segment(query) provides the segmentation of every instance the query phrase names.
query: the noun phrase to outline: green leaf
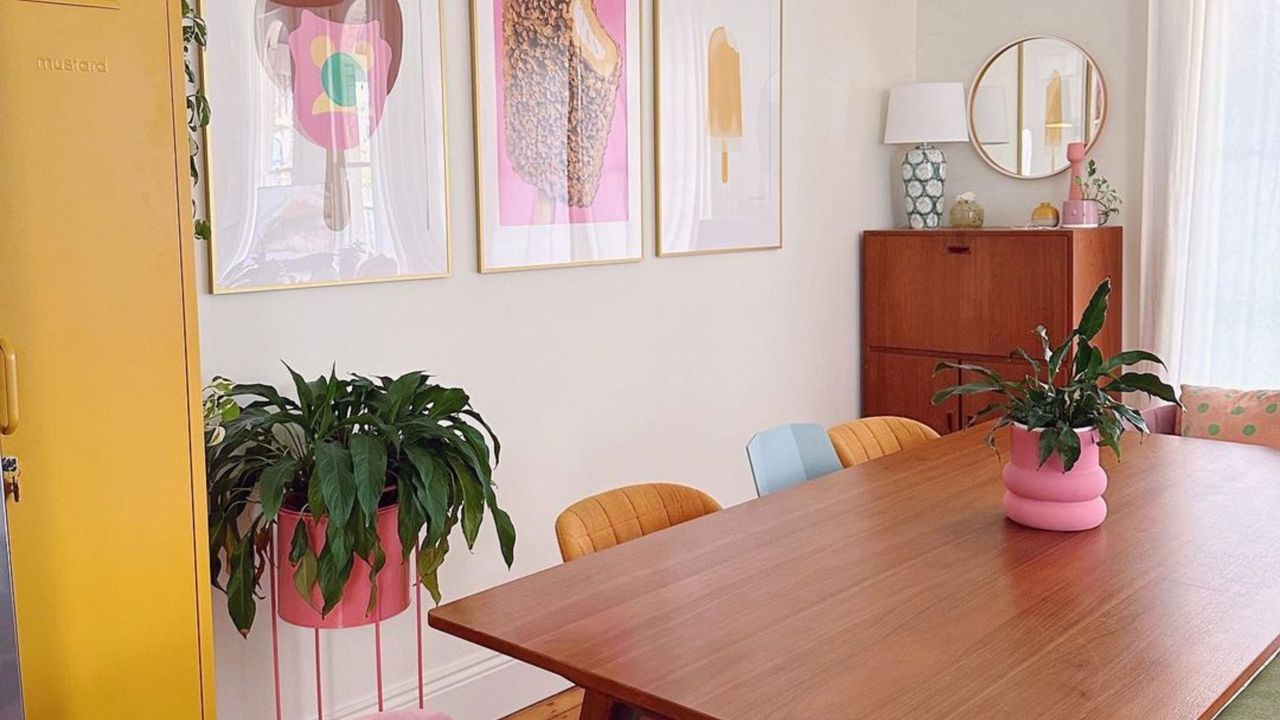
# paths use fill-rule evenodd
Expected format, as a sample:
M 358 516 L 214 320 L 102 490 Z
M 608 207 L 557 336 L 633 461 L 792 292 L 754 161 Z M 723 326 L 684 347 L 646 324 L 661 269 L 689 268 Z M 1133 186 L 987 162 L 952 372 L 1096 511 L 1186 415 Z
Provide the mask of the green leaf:
M 424 542 L 419 550 L 417 560 L 417 570 L 419 578 L 428 590 L 435 604 L 439 605 L 442 598 L 439 586 L 438 571 L 442 565 L 450 549 L 446 533 L 437 543 L 431 544 Z
M 355 502 L 356 489 L 351 455 L 346 448 L 331 442 L 323 442 L 315 445 L 316 469 L 316 477 L 331 523 L 344 527 L 351 513 Z
M 404 375 L 392 382 L 386 391 L 386 400 L 388 404 L 388 412 L 391 417 L 398 417 L 401 409 L 417 390 L 424 381 L 422 374 L 414 372 Z
M 275 520 L 283 501 L 286 485 L 296 474 L 299 464 L 297 460 L 286 456 L 262 472 L 259 487 L 264 516 L 268 522 Z
M 402 485 L 399 507 L 397 532 L 402 546 L 403 555 L 407 558 L 418 544 L 422 529 L 426 521 L 426 514 L 420 502 L 414 493 Z
M 378 590 L 377 577 L 385 565 L 386 561 L 386 555 L 375 535 L 374 542 L 371 549 L 371 555 L 365 559 L 370 565 L 369 575 L 370 587 L 370 594 L 366 609 L 366 615 L 372 615 L 376 609 L 378 597 Z
M 975 425 L 984 420 L 989 415 L 999 410 L 1003 410 L 1007 407 L 1005 403 L 992 403 L 976 412 L 971 415 L 967 425 L 971 426 Z
M 958 363 L 941 363 L 939 367 L 947 366 L 947 368 L 978 375 L 984 378 L 988 381 L 994 384 L 1001 385 L 1005 382 L 1003 377 L 994 371 L 978 365 Z
M 1057 436 L 1052 428 L 1041 430 L 1039 441 L 1038 452 L 1039 468 L 1045 465 L 1056 450 L 1056 440 Z
M 516 540 L 516 531 L 513 523 L 509 515 L 499 507 L 494 489 L 491 484 L 485 487 L 485 499 L 494 520 L 502 554 L 507 567 L 511 568 L 514 562 L 514 548 Z
M 407 454 L 422 481 L 419 487 L 419 499 L 421 507 L 426 511 L 429 531 L 427 540 L 434 545 L 442 537 L 448 522 L 450 506 L 450 484 L 447 471 L 430 451 L 417 446 L 407 447 Z
M 1049 358 L 1047 367 L 1051 382 L 1056 378 L 1066 357 L 1073 343 L 1075 336 L 1074 332 L 1067 337 L 1065 342 L 1054 350 Z
M 1144 418 L 1141 413 L 1123 404 L 1117 403 L 1114 408 L 1121 418 L 1131 424 L 1135 429 L 1144 434 L 1149 434 L 1150 430 Z
M 500 463 L 501 455 L 501 444 L 498 437 L 490 426 L 479 413 L 472 409 L 464 409 L 459 413 L 476 421 L 485 431 L 492 442 L 493 448 L 493 455 L 495 464 Z
M 1052 356 L 1052 352 L 1046 327 L 1042 325 L 1035 327 L 1034 333 L 1040 341 L 1044 360 L 1047 364 Z
M 1097 377 L 1102 365 L 1102 355 L 1101 350 L 1089 344 L 1082 336 L 1078 343 L 1074 366 L 1074 374 L 1084 382 L 1093 382 Z
M 299 401 L 299 405 L 304 415 L 310 416 L 311 410 L 314 406 L 314 394 L 306 380 L 299 374 L 286 364 L 285 366 L 295 386 L 295 390 L 298 396 Z
M 1021 348 L 1017 348 L 1009 355 L 1012 357 L 1019 357 L 1026 361 L 1033 370 L 1034 376 L 1038 378 L 1040 371 L 1040 363 L 1030 356 L 1030 354 L 1025 350 Z
M 429 413 L 430 418 L 437 419 L 456 414 L 466 407 L 469 402 L 469 397 L 463 390 L 454 388 L 444 390 L 435 400 Z
M 318 561 L 316 555 L 308 548 L 294 565 L 293 581 L 294 589 L 312 609 L 319 610 L 315 607 L 311 592 L 318 580 Z
M 327 616 L 329 612 L 341 602 L 343 591 L 349 579 L 353 566 L 354 556 L 349 549 L 345 552 L 334 552 L 335 548 L 329 542 L 321 553 L 318 559 L 318 580 L 324 604 L 321 610 L 322 616 Z
M 291 544 L 289 558 L 290 564 L 295 565 L 299 563 L 306 553 L 311 552 L 310 539 L 307 531 L 306 522 L 301 519 L 296 525 L 291 540 Z
M 367 434 L 356 434 L 351 436 L 349 444 L 352 461 L 357 500 L 363 513 L 365 524 L 372 524 L 375 519 L 380 499 L 387 484 L 387 471 L 388 461 L 386 447 L 380 439 Z
M 940 391 L 934 395 L 932 401 L 933 405 L 939 405 L 952 397 L 959 395 L 971 395 L 991 392 L 1003 394 L 1007 394 L 1006 388 L 1002 385 L 989 382 L 976 382 L 952 387 Z
M 484 498 L 485 484 L 464 462 L 454 455 L 449 455 L 447 459 L 453 474 L 461 486 L 463 497 L 463 504 L 462 525 L 464 537 L 468 548 L 473 548 L 483 521 L 485 502 Z
M 1136 392 L 1141 392 L 1170 403 L 1180 404 L 1175 390 L 1156 375 L 1149 373 L 1125 373 L 1117 377 L 1115 381 L 1107 386 L 1107 391 Z
M 1109 374 L 1115 370 L 1142 362 L 1149 362 L 1165 366 L 1165 364 L 1159 357 L 1152 353 L 1145 351 L 1126 351 L 1117 354 L 1104 362 L 1101 369 L 1101 374 Z
M 247 637 L 254 622 L 256 611 L 256 600 L 255 596 L 256 584 L 255 559 L 253 536 L 256 532 L 252 529 L 239 542 L 230 556 L 230 574 L 227 586 L 228 610 L 234 624 L 243 637 Z
M 1064 423 L 1058 427 L 1057 449 L 1063 464 L 1064 471 L 1070 472 L 1078 461 L 1081 454 L 1081 445 L 1078 433 L 1068 425 Z
M 308 504 L 310 512 L 312 518 L 318 521 L 324 518 L 327 514 L 327 505 L 324 499 L 322 491 L 322 485 L 318 480 L 314 474 L 308 485 Z
M 1084 312 L 1076 332 L 1080 337 L 1087 341 L 1091 341 L 1100 331 L 1104 325 L 1108 309 L 1108 300 L 1111 290 L 1111 280 L 1108 278 L 1099 285 Z

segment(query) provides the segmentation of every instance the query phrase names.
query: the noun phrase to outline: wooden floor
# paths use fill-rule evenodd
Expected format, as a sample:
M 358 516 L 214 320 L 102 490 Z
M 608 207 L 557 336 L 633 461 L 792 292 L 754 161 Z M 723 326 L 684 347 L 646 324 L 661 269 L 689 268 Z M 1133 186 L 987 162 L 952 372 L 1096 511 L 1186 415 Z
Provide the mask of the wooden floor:
M 509 716 L 503 720 L 578 720 L 584 692 L 581 688 L 573 688 Z

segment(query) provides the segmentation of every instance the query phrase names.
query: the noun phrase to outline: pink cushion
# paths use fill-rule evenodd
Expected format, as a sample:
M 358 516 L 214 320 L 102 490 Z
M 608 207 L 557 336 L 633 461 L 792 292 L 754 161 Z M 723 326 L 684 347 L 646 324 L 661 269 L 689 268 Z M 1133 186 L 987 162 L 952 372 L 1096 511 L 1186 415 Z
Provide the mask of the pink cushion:
M 360 720 L 454 720 L 441 712 L 437 712 L 429 710 L 393 710 L 386 712 L 375 712 L 375 714 L 363 716 Z
M 1280 449 L 1280 391 L 1236 390 L 1182 385 L 1182 399 L 1184 407 L 1182 432 L 1184 436 L 1265 446 Z

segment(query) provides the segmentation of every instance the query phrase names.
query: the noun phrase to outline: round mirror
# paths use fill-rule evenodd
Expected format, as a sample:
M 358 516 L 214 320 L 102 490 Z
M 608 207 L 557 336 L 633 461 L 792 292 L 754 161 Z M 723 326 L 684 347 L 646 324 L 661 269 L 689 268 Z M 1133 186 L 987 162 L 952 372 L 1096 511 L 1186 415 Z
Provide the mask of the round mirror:
M 1052 176 L 1068 168 L 1067 145 L 1082 141 L 1091 149 L 1102 131 L 1107 113 L 1107 94 L 1104 79 L 1094 59 L 1075 43 L 1056 37 L 1034 36 L 1015 41 L 997 51 L 983 66 L 973 84 L 969 96 L 969 119 L 972 142 L 979 153 L 993 168 L 1012 177 L 1032 179 Z

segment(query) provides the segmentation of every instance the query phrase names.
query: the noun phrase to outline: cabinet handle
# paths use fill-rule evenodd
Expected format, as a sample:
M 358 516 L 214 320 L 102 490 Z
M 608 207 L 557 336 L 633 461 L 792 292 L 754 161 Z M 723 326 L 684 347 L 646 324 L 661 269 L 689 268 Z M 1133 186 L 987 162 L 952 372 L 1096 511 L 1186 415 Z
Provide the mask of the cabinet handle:
M 972 254 L 972 248 L 968 246 L 948 246 L 947 249 L 948 253 L 955 255 L 968 255 Z
M 20 418 L 17 375 L 17 356 L 10 341 L 0 337 L 0 368 L 2 372 L 0 379 L 0 384 L 3 388 L 4 414 L 3 420 L 0 424 L 0 435 L 11 435 L 16 432 L 19 426 Z
M 955 432 L 955 428 L 953 426 L 954 421 L 954 417 L 952 412 L 948 411 L 946 414 L 946 425 L 947 433 Z

